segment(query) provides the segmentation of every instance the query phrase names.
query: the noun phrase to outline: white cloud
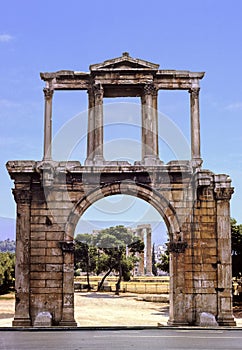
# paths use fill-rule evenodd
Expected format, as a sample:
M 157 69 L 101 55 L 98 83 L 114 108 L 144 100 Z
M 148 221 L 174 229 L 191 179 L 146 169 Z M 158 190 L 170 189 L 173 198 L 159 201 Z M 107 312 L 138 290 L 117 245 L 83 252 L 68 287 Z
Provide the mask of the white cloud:
M 227 106 L 226 107 L 227 110 L 242 110 L 242 102 L 236 102 L 234 103 L 233 103 Z
M 14 37 L 8 34 L 0 34 L 0 42 L 8 42 L 12 40 L 13 38 Z

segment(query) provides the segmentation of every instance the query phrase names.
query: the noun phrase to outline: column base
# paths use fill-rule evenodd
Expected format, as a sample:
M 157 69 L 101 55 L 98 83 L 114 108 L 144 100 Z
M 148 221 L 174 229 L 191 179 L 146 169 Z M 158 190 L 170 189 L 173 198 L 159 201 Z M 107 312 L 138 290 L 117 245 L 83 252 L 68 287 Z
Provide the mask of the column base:
M 233 316 L 231 315 L 222 315 L 224 316 L 219 316 L 217 319 L 217 321 L 220 327 L 221 326 L 236 326 L 236 323 Z
M 101 156 L 95 156 L 94 158 L 90 159 L 87 158 L 85 161 L 85 166 L 103 166 L 105 162 L 104 158 Z
M 169 326 L 176 327 L 185 326 L 189 326 L 189 323 L 185 321 L 177 320 L 170 320 L 170 318 L 167 322 L 168 327 Z
M 158 158 L 159 157 L 153 156 L 146 156 L 141 160 L 143 161 L 137 161 L 136 160 L 135 165 L 154 166 L 165 165 L 163 164 L 165 163 Z
M 203 160 L 200 158 L 193 158 L 191 161 L 192 168 L 195 169 L 200 169 L 202 166 Z
M 60 321 L 59 326 L 60 327 L 68 327 L 72 328 L 73 327 L 77 327 L 77 322 L 75 320 L 71 321 L 67 321 L 64 320 Z
M 14 318 L 13 323 L 12 321 L 12 326 L 15 327 L 32 327 L 31 319 L 29 318 Z

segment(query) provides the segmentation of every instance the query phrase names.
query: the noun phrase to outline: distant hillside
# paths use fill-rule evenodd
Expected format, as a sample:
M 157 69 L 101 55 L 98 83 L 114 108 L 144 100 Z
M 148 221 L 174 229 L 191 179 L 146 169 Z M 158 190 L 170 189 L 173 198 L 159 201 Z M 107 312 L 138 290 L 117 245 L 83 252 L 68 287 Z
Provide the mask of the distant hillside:
M 7 239 L 3 241 L 0 241 L 0 252 L 8 252 L 15 253 L 15 249 L 16 245 L 14 240 Z
M 139 224 L 151 224 L 152 228 L 152 241 L 156 244 L 162 244 L 167 242 L 168 238 L 167 233 L 167 229 L 163 221 L 157 222 L 151 222 L 153 221 L 145 222 L 118 221 L 86 220 L 81 219 L 78 223 L 75 234 L 82 233 L 92 233 L 93 230 L 99 230 L 113 226 L 119 225 L 123 225 L 129 227 L 135 228 Z M 0 217 L 0 242 L 8 239 L 15 240 L 15 236 L 16 224 L 14 218 L 6 218 Z

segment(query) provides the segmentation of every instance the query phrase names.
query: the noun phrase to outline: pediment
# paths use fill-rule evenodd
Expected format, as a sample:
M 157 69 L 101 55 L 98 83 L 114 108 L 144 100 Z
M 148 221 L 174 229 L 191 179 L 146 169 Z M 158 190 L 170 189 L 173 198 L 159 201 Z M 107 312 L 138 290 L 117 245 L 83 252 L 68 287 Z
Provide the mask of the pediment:
M 116 58 L 107 60 L 102 63 L 94 64 L 90 66 L 90 71 L 100 71 L 105 70 L 103 71 L 109 70 L 107 71 L 114 70 L 158 70 L 159 66 L 160 65 L 156 64 L 140 59 L 133 58 L 126 52 L 124 52 L 121 57 Z

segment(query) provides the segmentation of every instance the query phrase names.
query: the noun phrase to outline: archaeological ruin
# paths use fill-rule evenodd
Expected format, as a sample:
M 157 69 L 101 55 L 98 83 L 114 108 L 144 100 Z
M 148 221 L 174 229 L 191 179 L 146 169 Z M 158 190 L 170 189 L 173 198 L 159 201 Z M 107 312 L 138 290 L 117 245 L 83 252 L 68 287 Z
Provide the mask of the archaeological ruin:
M 220 326 L 234 326 L 235 322 L 232 312 L 230 208 L 230 201 L 233 190 L 230 177 L 224 174 L 215 174 L 211 171 L 203 169 L 200 151 L 200 124 L 199 101 L 200 80 L 205 76 L 203 72 L 159 69 L 159 65 L 140 59 L 133 58 L 126 52 L 120 57 L 107 60 L 102 63 L 91 65 L 89 73 L 66 70 L 49 73 L 41 73 L 41 78 L 45 83 L 44 93 L 45 105 L 44 148 L 43 159 L 38 161 L 27 160 L 7 162 L 7 169 L 11 178 L 14 182 L 13 194 L 17 205 L 16 246 L 16 295 L 14 327 L 32 327 L 40 325 L 70 327 L 77 326 L 74 316 L 74 234 L 76 225 L 84 212 L 97 201 L 105 197 L 120 194 L 135 196 L 147 202 L 159 212 L 166 225 L 169 236 L 170 266 L 170 304 L 169 325 L 177 326 L 198 325 L 202 312 L 213 314 Z M 88 94 L 88 120 L 86 161 L 82 164 L 78 161 L 63 160 L 59 161 L 52 159 L 52 99 L 57 90 L 86 90 Z M 105 160 L 103 149 L 103 99 L 115 97 L 139 97 L 141 102 L 141 131 L 142 156 L 133 164 L 123 161 Z M 159 158 L 158 107 L 158 90 L 187 90 L 190 97 L 190 134 L 191 152 L 190 159 L 172 159 L 166 164 Z

